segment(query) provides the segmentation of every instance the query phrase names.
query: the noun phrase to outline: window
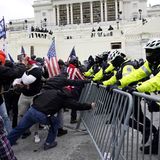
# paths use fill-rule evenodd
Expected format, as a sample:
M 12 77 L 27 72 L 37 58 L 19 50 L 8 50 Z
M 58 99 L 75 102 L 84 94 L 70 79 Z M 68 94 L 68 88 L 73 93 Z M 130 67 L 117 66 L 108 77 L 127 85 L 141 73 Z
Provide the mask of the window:
M 82 2 L 83 16 L 83 23 L 90 23 L 90 2 L 84 2 L 83 4 Z
M 67 25 L 67 10 L 66 5 L 60 5 L 59 8 L 59 12 L 60 20 L 59 24 L 60 22 L 60 25 Z
M 121 42 L 113 42 L 115 43 L 111 43 L 111 49 L 121 49 L 122 47 L 121 46 Z
M 114 21 L 116 19 L 115 14 L 115 1 L 111 0 L 107 0 L 107 17 L 108 21 Z
M 73 24 L 79 24 L 81 22 L 80 19 L 80 3 L 74 3 L 73 6 Z
M 101 10 L 100 1 L 94 1 L 93 4 L 93 22 L 100 22 L 101 20 Z

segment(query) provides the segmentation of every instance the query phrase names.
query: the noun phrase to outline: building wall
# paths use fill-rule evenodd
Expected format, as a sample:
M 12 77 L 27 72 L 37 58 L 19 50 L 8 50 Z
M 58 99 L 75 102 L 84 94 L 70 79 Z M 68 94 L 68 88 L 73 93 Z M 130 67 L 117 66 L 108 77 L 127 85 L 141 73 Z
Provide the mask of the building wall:
M 90 0 L 86 1 L 82 0 L 64 0 L 60 1 L 57 0 L 53 1 L 36 1 L 33 6 L 35 14 L 35 20 L 36 18 L 35 24 L 40 27 L 41 21 L 43 21 L 45 17 L 47 20 L 48 26 L 61 25 L 77 24 L 84 23 L 96 23 L 108 21 L 114 21 L 120 18 L 124 20 L 133 20 L 133 18 L 139 19 L 141 13 L 141 17 L 144 18 L 147 16 L 147 0 L 102 0 L 104 1 L 98 0 Z M 139 14 L 139 9 L 143 11 Z
M 160 5 L 153 5 L 155 6 L 151 6 L 147 8 L 147 13 L 148 17 L 159 17 L 160 15 Z
M 79 0 L 69 1 L 70 0 L 62 1 L 54 1 L 46 0 L 44 1 L 38 1 L 33 5 L 35 13 L 35 21 L 33 20 L 28 21 L 28 25 L 32 25 L 39 26 L 44 25 L 44 19 L 47 18 L 46 28 L 53 30 L 53 35 L 47 34 L 47 38 L 32 37 L 32 33 L 27 30 L 12 31 L 9 29 L 7 33 L 7 39 L 5 42 L 7 45 L 7 49 L 10 54 L 16 59 L 21 50 L 21 46 L 23 46 L 27 54 L 30 55 L 30 50 L 31 46 L 34 46 L 35 55 L 42 57 L 46 56 L 53 37 L 56 37 L 56 49 L 58 58 L 67 59 L 74 45 L 77 54 L 81 60 L 87 59 L 91 54 L 94 55 L 99 54 L 106 50 L 111 50 L 111 43 L 121 42 L 122 47 L 121 51 L 125 53 L 130 57 L 134 58 L 138 58 L 145 57 L 145 55 L 143 47 L 147 41 L 151 38 L 160 37 L 159 30 L 160 26 L 160 18 L 157 16 L 153 22 L 150 18 L 147 18 L 148 23 L 142 26 L 142 22 L 139 17 L 138 9 L 142 9 L 142 18 L 145 17 L 145 10 L 146 0 L 135 0 L 134 2 L 130 0 L 121 0 L 117 1 L 118 5 L 118 10 L 123 12 L 118 16 L 116 12 L 113 12 L 117 18 L 119 16 L 119 21 L 108 21 L 96 23 L 90 23 L 70 24 L 76 22 L 83 22 L 84 16 L 79 13 L 83 10 L 83 6 L 81 2 L 79 6 Z M 93 21 L 100 19 L 94 16 L 96 16 L 94 9 L 98 11 L 103 20 L 108 20 L 108 14 L 99 11 L 102 9 L 107 8 L 108 1 L 101 6 L 98 0 L 93 3 L 89 3 L 93 8 L 93 17 L 88 18 Z M 67 18 L 68 25 L 64 25 L 58 26 L 58 21 L 57 17 L 59 13 L 57 10 L 57 5 L 63 5 L 65 1 L 68 7 L 64 11 L 62 8 L 61 12 L 66 11 L 70 16 L 65 16 L 65 23 Z M 24 21 L 15 21 L 12 25 L 13 28 L 15 28 L 23 25 Z M 74 14 L 73 17 L 75 21 L 72 22 L 71 17 L 71 12 L 69 12 L 71 8 L 71 3 L 74 3 L 75 6 L 73 10 Z M 100 26 L 102 29 L 102 35 L 98 37 L 97 30 Z M 111 24 L 114 29 L 111 37 L 110 31 L 107 30 Z M 134 11 L 137 15 L 137 21 L 132 20 Z M 91 37 L 93 27 L 95 30 L 95 36 Z M 0 40 L 0 46 L 2 46 L 4 42 Z M 88 11 L 92 11 L 91 7 Z M 112 0 L 109 3 L 113 4 Z M 76 9 L 80 7 L 80 9 Z

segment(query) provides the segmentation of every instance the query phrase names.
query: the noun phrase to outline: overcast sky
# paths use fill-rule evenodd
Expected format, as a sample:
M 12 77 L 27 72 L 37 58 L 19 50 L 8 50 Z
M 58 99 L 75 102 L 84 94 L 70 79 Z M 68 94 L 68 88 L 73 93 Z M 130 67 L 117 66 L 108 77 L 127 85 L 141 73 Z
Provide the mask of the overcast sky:
M 0 5 L 0 19 L 4 16 L 7 23 L 10 20 L 14 19 L 27 18 L 34 17 L 34 14 L 32 6 L 34 0 L 1 0 Z M 152 5 L 156 4 L 160 4 L 160 0 L 148 0 L 148 4 L 149 3 Z

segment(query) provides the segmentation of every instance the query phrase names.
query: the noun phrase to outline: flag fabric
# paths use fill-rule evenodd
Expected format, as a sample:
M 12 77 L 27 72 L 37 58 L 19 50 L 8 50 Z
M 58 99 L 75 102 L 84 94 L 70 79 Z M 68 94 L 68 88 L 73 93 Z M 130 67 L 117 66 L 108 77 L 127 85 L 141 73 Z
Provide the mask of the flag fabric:
M 75 47 L 73 47 L 67 61 L 68 63 L 70 59 L 76 58 L 76 56 Z
M 60 71 L 56 55 L 55 44 L 55 40 L 53 40 L 51 45 L 49 49 L 47 54 L 47 58 L 45 60 L 47 68 L 49 73 L 49 77 L 53 77 L 59 74 L 60 72 Z
M 6 37 L 6 31 L 5 26 L 5 22 L 4 17 L 1 21 L 0 19 L 0 39 L 3 38 L 5 39 Z

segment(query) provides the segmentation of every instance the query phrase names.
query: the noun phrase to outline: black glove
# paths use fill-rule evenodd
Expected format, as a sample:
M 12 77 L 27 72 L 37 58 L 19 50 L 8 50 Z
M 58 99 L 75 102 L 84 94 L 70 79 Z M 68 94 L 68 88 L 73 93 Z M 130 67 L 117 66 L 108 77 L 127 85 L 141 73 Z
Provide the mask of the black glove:
M 148 108 L 149 112 L 159 112 L 160 110 L 160 106 L 154 101 L 150 101 L 146 103 L 148 103 Z
M 91 83 L 91 80 L 89 79 L 85 80 L 83 80 L 85 84 L 86 83 Z
M 112 85 L 106 86 L 106 90 L 110 92 L 112 92 L 114 88 L 115 89 L 118 89 L 118 85 L 116 84 Z
M 95 82 L 98 88 L 99 88 L 100 85 L 102 85 L 104 84 L 100 81 L 96 81 L 98 82 Z
M 85 78 L 90 79 L 94 78 L 94 76 L 85 76 Z
M 127 92 L 131 94 L 135 91 L 137 91 L 137 89 L 135 87 L 127 86 L 122 89 L 122 90 Z

